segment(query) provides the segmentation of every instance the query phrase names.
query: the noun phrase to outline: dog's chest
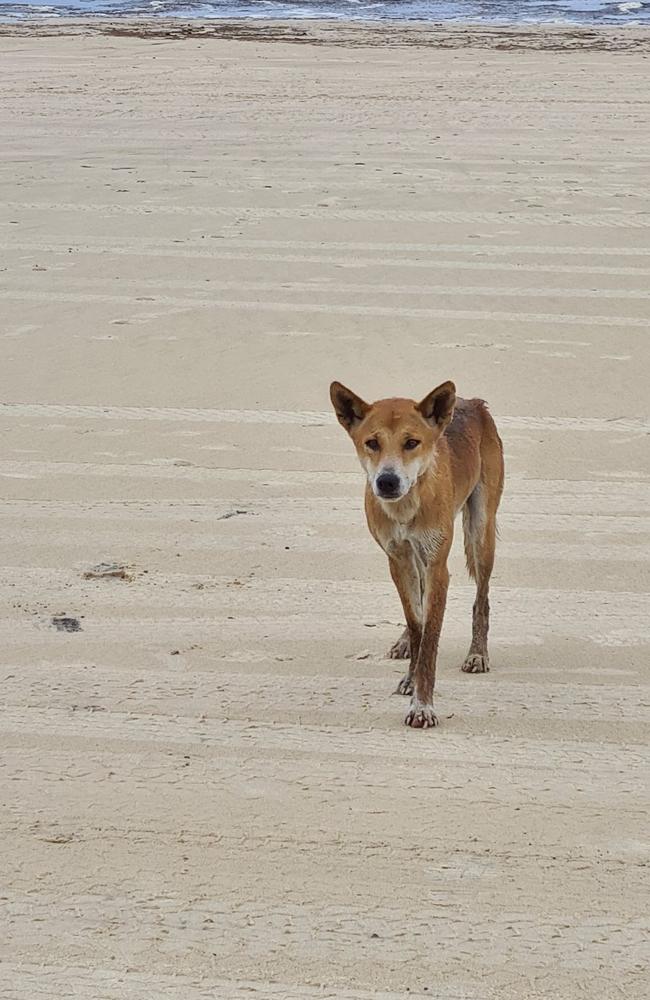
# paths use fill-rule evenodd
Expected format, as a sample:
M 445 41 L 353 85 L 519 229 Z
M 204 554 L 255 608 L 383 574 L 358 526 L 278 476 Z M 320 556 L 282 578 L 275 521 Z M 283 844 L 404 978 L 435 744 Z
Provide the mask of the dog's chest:
M 417 561 L 421 566 L 425 566 L 436 557 L 442 541 L 442 534 L 439 530 L 417 527 L 411 522 L 403 522 L 395 520 L 386 524 L 379 539 L 381 545 L 389 556 L 404 553 L 405 549 L 410 548 Z

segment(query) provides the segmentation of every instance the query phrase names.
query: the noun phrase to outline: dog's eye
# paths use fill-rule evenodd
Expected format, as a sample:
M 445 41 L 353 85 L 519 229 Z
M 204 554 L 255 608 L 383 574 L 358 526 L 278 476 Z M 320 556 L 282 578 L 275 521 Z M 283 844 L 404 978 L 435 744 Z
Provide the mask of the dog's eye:
M 404 445 L 404 450 L 414 450 L 420 443 L 420 441 L 413 439 L 408 439 Z
M 379 442 L 375 439 L 370 439 L 365 442 L 367 448 L 372 451 L 378 451 L 380 446 L 379 447 Z

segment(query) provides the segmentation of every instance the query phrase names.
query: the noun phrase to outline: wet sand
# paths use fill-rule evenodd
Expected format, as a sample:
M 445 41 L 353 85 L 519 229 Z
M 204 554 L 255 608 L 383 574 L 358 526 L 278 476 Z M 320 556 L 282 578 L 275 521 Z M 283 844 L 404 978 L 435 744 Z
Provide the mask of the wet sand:
M 316 1000 L 639 998 L 644 995 L 648 927 L 649 481 L 647 396 L 650 253 L 648 33 L 601 33 L 590 51 L 576 51 L 571 32 L 525 31 L 526 45 L 485 29 L 420 30 L 418 44 L 389 44 L 388 30 L 316 25 L 255 26 L 246 38 L 197 36 L 196 32 L 93 24 L 1 27 L 0 303 L 3 703 L 0 726 L 3 868 L 0 997 L 15 1000 L 200 1000 Z M 463 395 L 487 397 L 504 439 L 508 474 L 492 600 L 491 674 L 479 677 L 458 672 L 469 642 L 472 596 L 457 538 L 439 670 L 437 731 L 405 730 L 405 700 L 391 695 L 402 669 L 383 655 L 400 630 L 401 612 L 382 556 L 363 525 L 361 476 L 349 442 L 330 416 L 327 387 L 335 377 L 369 398 L 398 392 L 419 396 L 449 377 Z M 124 577 L 84 578 L 101 562 L 126 566 Z

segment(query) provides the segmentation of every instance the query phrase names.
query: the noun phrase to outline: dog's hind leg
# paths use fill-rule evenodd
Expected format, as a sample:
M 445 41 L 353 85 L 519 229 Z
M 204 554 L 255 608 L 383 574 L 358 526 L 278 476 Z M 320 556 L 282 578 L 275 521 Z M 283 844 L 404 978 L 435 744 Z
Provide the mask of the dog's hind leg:
M 498 454 L 493 455 L 492 469 L 484 469 L 480 480 L 463 508 L 463 524 L 466 559 L 469 573 L 477 585 L 475 602 L 473 607 L 472 638 L 470 649 L 461 669 L 468 673 L 483 673 L 489 671 L 488 639 L 489 623 L 489 585 L 494 563 L 496 536 L 496 516 L 503 486 L 503 463 L 499 441 Z
M 463 507 L 463 522 L 465 549 L 468 571 L 477 584 L 476 599 L 473 607 L 472 638 L 470 649 L 461 669 L 469 673 L 483 673 L 489 671 L 488 641 L 489 619 L 489 582 L 493 567 L 496 532 L 495 515 L 489 516 L 484 494 L 485 488 L 480 481 Z
M 479 481 L 463 507 L 463 520 L 464 538 L 467 567 L 471 577 L 476 581 L 477 589 L 473 610 L 472 639 L 470 649 L 461 669 L 468 673 L 483 673 L 489 671 L 488 641 L 489 619 L 489 584 L 494 562 L 496 535 L 496 516 L 503 489 L 504 479 L 504 468 L 502 444 L 491 416 L 485 408 L 483 416 L 483 431 L 480 448 L 481 456 L 481 469 Z

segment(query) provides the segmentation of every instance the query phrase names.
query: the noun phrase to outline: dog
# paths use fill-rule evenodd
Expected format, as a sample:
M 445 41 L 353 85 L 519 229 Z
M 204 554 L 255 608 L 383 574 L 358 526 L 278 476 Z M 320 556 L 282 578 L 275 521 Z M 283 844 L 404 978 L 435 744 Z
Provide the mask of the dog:
M 449 581 L 447 563 L 456 516 L 462 508 L 466 563 L 470 575 L 476 582 L 471 646 L 461 669 L 468 673 L 488 672 L 489 583 L 494 561 L 496 534 L 496 516 L 504 485 L 503 445 L 485 400 L 457 398 L 454 382 L 446 381 L 430 392 L 421 402 L 404 398 L 383 399 L 370 404 L 337 381 L 330 386 L 330 399 L 339 422 L 351 438 L 366 474 L 365 509 L 369 531 L 388 557 L 390 572 L 400 597 L 406 621 L 406 631 L 389 652 L 390 658 L 410 658 L 410 669 L 398 684 L 397 693 L 412 696 L 405 723 L 414 728 L 428 728 L 438 725 L 433 703 L 437 655 Z

